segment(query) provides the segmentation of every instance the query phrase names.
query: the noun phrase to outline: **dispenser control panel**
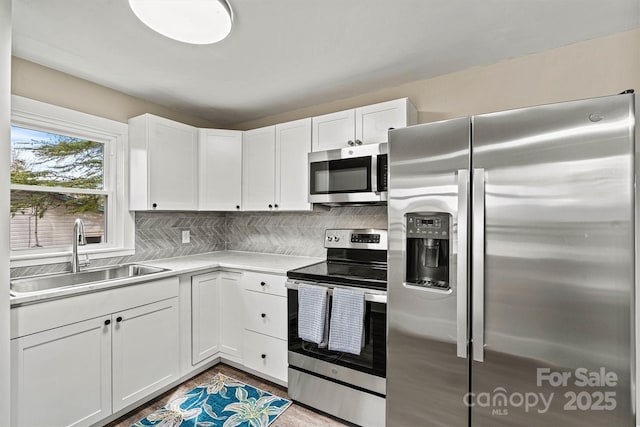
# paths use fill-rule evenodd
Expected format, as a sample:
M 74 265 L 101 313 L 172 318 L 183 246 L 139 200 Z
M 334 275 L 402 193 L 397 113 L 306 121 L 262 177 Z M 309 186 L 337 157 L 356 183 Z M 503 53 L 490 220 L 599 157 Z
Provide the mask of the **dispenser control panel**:
M 450 238 L 452 219 L 451 214 L 442 212 L 413 212 L 405 214 L 406 237 L 405 242 L 406 258 L 404 285 L 437 292 L 451 292 L 450 279 Z
M 407 214 L 406 219 L 406 227 L 407 237 L 412 238 L 424 238 L 447 239 L 449 238 L 449 215 L 427 214 Z

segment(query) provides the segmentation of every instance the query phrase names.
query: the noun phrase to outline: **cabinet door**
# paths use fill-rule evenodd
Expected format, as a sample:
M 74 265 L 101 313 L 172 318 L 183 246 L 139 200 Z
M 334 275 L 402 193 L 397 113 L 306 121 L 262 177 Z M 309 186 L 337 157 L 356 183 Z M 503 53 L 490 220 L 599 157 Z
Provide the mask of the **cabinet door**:
M 201 275 L 193 276 L 191 284 L 192 330 L 192 364 L 195 365 L 205 359 L 214 355 L 219 351 L 220 329 L 220 273 L 210 273 Z
M 272 210 L 275 202 L 275 126 L 267 127 L 244 132 L 243 137 L 243 177 L 242 206 L 243 210 L 256 210 L 267 211 Z
M 388 142 L 388 130 L 391 128 L 401 128 L 414 123 L 410 123 L 408 119 L 408 110 L 409 106 L 407 98 L 380 103 L 355 109 L 356 137 L 356 142 L 360 141 L 363 144 L 368 144 Z
M 275 208 L 281 210 L 311 210 L 311 205 L 308 201 L 308 181 L 308 154 L 311 149 L 311 118 L 276 125 L 276 151 Z
M 347 110 L 315 117 L 312 118 L 312 151 L 321 151 L 339 148 L 345 148 L 349 146 L 349 141 L 355 142 L 355 109 Z
M 158 210 L 197 210 L 197 133 L 196 128 L 180 123 L 154 116 L 148 116 L 149 183 L 149 207 Z
M 199 210 L 228 211 L 239 210 L 241 205 L 242 179 L 242 132 L 238 131 L 209 129 L 201 129 L 199 135 Z
M 179 378 L 179 334 L 178 297 L 170 299 L 113 314 L 112 319 L 113 328 L 112 339 L 113 369 L 113 411 L 116 412 Z
M 221 350 L 225 355 L 229 356 L 237 362 L 241 362 L 243 354 L 242 349 L 244 322 L 243 324 L 244 309 L 242 299 L 242 287 L 240 281 L 243 274 L 237 273 L 221 272 L 220 286 L 221 300 Z
M 11 340 L 11 373 L 12 405 L 11 426 L 88 426 L 111 414 L 111 325 L 105 325 L 106 320 L 112 321 L 109 316 L 80 322 Z

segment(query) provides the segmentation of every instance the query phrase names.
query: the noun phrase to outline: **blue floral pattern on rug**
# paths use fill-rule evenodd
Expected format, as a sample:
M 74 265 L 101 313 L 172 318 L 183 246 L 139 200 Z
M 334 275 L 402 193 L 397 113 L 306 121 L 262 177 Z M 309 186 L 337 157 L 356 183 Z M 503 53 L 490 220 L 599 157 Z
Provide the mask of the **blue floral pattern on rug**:
M 148 426 L 169 427 L 185 426 L 202 427 L 265 427 L 270 424 L 291 405 L 291 401 L 271 394 L 221 374 L 217 374 L 214 378 L 190 391 L 185 395 L 170 402 L 162 408 L 136 423 L 131 427 L 144 427 Z

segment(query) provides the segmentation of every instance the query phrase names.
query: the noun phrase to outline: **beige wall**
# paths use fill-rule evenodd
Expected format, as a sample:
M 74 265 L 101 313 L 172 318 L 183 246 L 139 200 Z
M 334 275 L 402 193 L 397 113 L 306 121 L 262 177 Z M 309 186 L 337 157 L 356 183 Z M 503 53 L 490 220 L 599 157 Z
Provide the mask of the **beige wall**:
M 419 122 L 425 122 L 521 107 L 618 93 L 631 88 L 640 91 L 640 29 L 579 43 L 486 66 L 479 67 L 381 90 L 376 92 L 237 124 L 236 129 L 250 129 L 402 97 L 409 97 L 420 113 Z
M 16 57 L 12 57 L 12 70 L 11 89 L 13 94 L 118 121 L 125 122 L 130 118 L 145 113 L 150 113 L 199 127 L 216 127 L 214 123 L 208 120 L 181 113 L 108 88 Z
M 628 88 L 640 89 L 640 29 L 630 31 L 496 63 L 488 66 L 477 67 L 433 78 L 384 89 L 358 96 L 240 123 L 229 127 L 235 129 L 250 129 L 402 97 L 409 97 L 419 111 L 419 121 L 424 122 L 520 107 L 617 93 Z M 172 110 L 19 58 L 12 57 L 12 93 L 18 95 L 124 122 L 129 118 L 147 112 L 197 126 L 216 127 L 215 116 L 208 120 L 180 113 Z

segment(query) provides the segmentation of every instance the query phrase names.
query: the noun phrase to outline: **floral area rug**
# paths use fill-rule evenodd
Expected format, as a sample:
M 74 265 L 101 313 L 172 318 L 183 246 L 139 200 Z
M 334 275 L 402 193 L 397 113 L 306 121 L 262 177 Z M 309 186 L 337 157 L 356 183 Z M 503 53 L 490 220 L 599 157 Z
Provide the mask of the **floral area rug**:
M 162 408 L 136 423 L 132 427 L 156 426 L 163 427 L 192 426 L 197 427 L 265 427 L 269 425 L 291 405 L 291 401 L 276 396 L 221 374 L 217 374 L 213 379 L 193 389 L 183 396 L 170 402 Z

